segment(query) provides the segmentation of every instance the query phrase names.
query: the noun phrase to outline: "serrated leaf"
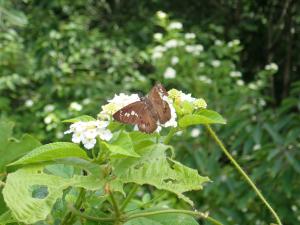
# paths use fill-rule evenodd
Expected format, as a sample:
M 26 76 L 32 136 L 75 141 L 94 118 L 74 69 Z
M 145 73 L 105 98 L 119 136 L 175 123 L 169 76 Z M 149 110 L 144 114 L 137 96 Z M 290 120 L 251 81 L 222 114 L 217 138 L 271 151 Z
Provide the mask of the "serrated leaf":
M 167 214 L 156 215 L 144 217 L 137 218 L 130 220 L 129 221 L 124 224 L 126 225 L 171 225 L 169 224 L 176 225 L 198 225 L 197 221 L 191 216 L 183 214 L 175 213 L 165 213 Z
M 226 120 L 218 113 L 214 111 L 204 109 L 202 110 L 196 114 L 190 114 L 182 117 L 179 121 L 179 126 L 182 127 L 187 127 L 192 125 L 207 124 L 226 124 Z
M 95 121 L 96 119 L 90 116 L 86 115 L 83 115 L 81 116 L 69 119 L 62 121 L 64 123 L 70 123 L 81 122 L 79 121 L 84 122 Z
M 134 150 L 133 142 L 132 141 L 129 134 L 127 132 L 123 131 L 115 134 L 111 143 L 103 142 L 101 143 L 110 151 L 112 156 L 119 157 L 126 156 L 135 157 L 139 157 L 139 156 Z
M 0 223 L 1 225 L 5 225 L 11 223 L 17 222 L 17 221 L 12 215 L 11 211 L 9 210 L 7 211 L 1 215 L 0 216 Z
M 155 188 L 166 190 L 176 194 L 180 198 L 192 205 L 194 204 L 190 199 L 183 195 L 184 192 L 202 189 L 202 183 L 209 181 L 209 178 L 200 176 L 197 171 L 189 168 L 176 161 L 167 158 L 166 151 L 171 147 L 161 144 L 154 144 L 138 151 L 142 158 L 136 159 L 126 160 L 126 162 L 120 160 L 113 162 L 117 177 L 124 183 L 128 183 L 133 182 L 141 185 L 148 184 L 157 187 Z
M 102 189 L 106 181 L 94 176 L 78 176 L 76 175 L 71 178 L 67 178 L 46 174 L 43 171 L 44 167 L 36 166 L 21 169 L 13 173 L 10 173 L 7 177 L 6 184 L 3 190 L 3 194 L 5 202 L 12 212 L 13 216 L 18 220 L 27 224 L 31 224 L 44 219 L 49 215 L 53 206 L 57 199 L 62 197 L 64 190 L 69 187 L 81 187 L 90 190 L 97 190 Z M 34 187 L 44 187 L 46 195 L 36 197 L 33 197 Z
M 78 158 L 89 160 L 88 156 L 87 156 L 86 152 L 77 145 L 73 143 L 65 142 L 57 142 L 55 143 L 47 144 L 36 148 L 32 151 L 30 152 L 26 155 L 15 162 L 9 165 L 27 164 L 43 162 L 48 161 L 52 161 L 57 159 L 73 157 Z
M 0 161 L 0 173 L 5 171 L 5 166 L 11 162 L 19 158 L 24 155 L 29 151 L 41 145 L 40 142 L 31 136 L 26 134 L 19 140 L 16 139 L 12 137 L 12 133 L 14 124 L 12 122 L 2 121 L 0 123 L 0 156 L 1 154 Z

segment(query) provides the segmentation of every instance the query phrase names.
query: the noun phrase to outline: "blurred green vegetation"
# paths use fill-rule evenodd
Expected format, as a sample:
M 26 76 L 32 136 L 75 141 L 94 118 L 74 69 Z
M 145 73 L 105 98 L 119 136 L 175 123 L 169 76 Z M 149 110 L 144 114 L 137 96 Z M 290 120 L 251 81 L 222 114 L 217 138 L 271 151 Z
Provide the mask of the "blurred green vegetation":
M 285 225 L 294 225 L 300 222 L 300 183 L 299 179 L 300 167 L 300 94 L 299 57 L 300 9 L 299 2 L 291 0 L 246 1 L 242 0 L 218 1 L 135 1 L 58 0 L 48 1 L 26 0 L 0 1 L 0 116 L 17 122 L 16 130 L 18 134 L 29 132 L 44 143 L 63 139 L 64 128 L 59 121 L 82 114 L 96 115 L 105 100 L 120 92 L 146 92 L 158 79 L 168 88 L 174 87 L 207 100 L 209 108 L 215 109 L 227 118 L 228 124 L 218 128 L 218 132 L 232 153 L 250 174 L 282 218 Z M 178 160 L 198 170 L 201 174 L 209 176 L 214 182 L 206 186 L 203 192 L 190 194 L 200 210 L 208 210 L 225 224 L 266 224 L 270 219 L 270 215 L 246 184 L 235 171 L 201 127 L 197 127 L 175 137 Z

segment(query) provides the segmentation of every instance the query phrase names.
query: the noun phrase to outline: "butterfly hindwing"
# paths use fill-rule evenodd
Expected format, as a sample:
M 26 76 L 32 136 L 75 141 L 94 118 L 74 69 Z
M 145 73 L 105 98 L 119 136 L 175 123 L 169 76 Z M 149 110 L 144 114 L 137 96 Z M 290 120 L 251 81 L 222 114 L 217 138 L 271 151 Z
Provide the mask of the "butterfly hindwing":
M 158 120 L 156 116 L 151 109 L 151 106 L 147 100 L 148 99 L 143 99 L 140 101 L 138 101 L 130 104 L 124 107 L 118 111 L 114 114 L 113 113 L 113 118 L 118 121 L 122 123 L 136 125 L 138 125 L 139 130 L 143 132 L 150 133 L 154 132 L 157 128 L 157 120 Z
M 164 96 L 168 96 L 168 94 L 164 87 L 160 84 L 156 84 L 151 90 L 148 96 L 148 99 L 151 101 L 152 105 L 154 108 L 158 117 L 160 123 L 163 124 L 170 120 L 171 116 L 171 111 L 168 103 L 164 100 L 163 99 Z

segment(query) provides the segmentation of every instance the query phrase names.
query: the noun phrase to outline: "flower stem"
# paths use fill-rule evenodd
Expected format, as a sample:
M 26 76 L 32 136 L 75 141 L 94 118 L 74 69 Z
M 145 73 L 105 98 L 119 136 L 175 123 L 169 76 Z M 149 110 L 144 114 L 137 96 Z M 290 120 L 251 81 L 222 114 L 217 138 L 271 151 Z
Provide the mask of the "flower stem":
M 109 192 L 110 198 L 111 198 L 111 202 L 115 212 L 116 218 L 116 220 L 119 220 L 120 216 L 121 216 L 121 212 L 117 203 L 114 197 L 113 193 Z
M 134 196 L 138 188 L 138 186 L 139 185 L 135 184 L 134 185 L 123 202 L 121 205 L 120 210 L 121 211 L 123 211 L 127 205 Z
M 80 188 L 80 191 L 74 206 L 75 206 L 76 209 L 80 208 L 81 206 L 86 193 L 86 190 L 84 188 Z M 69 211 L 64 218 L 61 223 L 61 225 L 73 224 L 74 216 L 73 212 L 71 211 Z
M 208 124 L 207 123 L 206 127 L 211 136 L 222 150 L 224 153 L 235 167 L 238 171 L 244 178 L 247 182 L 253 189 L 259 197 L 261 200 L 270 211 L 276 220 L 278 224 L 278 225 L 282 225 L 282 223 L 279 217 L 275 211 L 268 202 L 265 198 L 261 192 L 256 186 L 255 184 L 242 168 L 240 166 L 237 162 L 231 155 L 222 142 L 218 137 L 216 134 Z
M 169 132 L 165 138 L 164 140 L 164 144 L 169 144 L 169 143 L 171 139 L 175 134 L 176 132 L 180 130 L 177 126 L 176 128 L 171 128 Z
M 115 218 L 111 217 L 96 217 L 88 215 L 79 211 L 71 205 L 69 205 L 69 209 L 74 215 L 84 218 L 88 220 L 95 221 L 102 221 L 111 222 L 115 220 Z
M 180 214 L 178 213 L 184 214 L 191 215 L 196 217 L 205 219 L 214 224 L 218 225 L 222 225 L 222 223 L 211 217 L 210 217 L 205 213 L 204 213 L 197 211 L 184 210 L 172 209 L 168 209 L 166 210 L 162 210 L 158 211 L 148 212 L 137 213 L 129 215 L 126 219 L 127 220 L 133 219 L 139 217 L 144 217 L 161 214 L 170 213 L 175 213 Z

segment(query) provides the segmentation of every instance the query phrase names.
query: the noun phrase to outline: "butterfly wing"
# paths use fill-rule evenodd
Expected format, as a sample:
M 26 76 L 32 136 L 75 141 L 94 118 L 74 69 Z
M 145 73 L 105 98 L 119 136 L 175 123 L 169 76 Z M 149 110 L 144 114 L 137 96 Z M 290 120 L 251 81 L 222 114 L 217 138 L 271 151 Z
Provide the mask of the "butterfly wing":
M 115 113 L 113 114 L 113 118 L 118 121 L 122 123 L 134 125 L 138 125 L 139 130 L 143 132 L 150 133 L 154 132 L 157 128 L 157 118 L 150 108 L 151 107 L 147 101 L 144 99 L 140 100 L 142 101 L 138 101 L 130 104 L 124 107 Z
M 152 105 L 156 112 L 160 123 L 163 124 L 170 120 L 171 116 L 171 111 L 168 103 L 164 100 L 163 99 L 164 96 L 168 96 L 168 94 L 165 88 L 159 83 L 153 87 L 148 95 L 148 99 L 149 99 Z

